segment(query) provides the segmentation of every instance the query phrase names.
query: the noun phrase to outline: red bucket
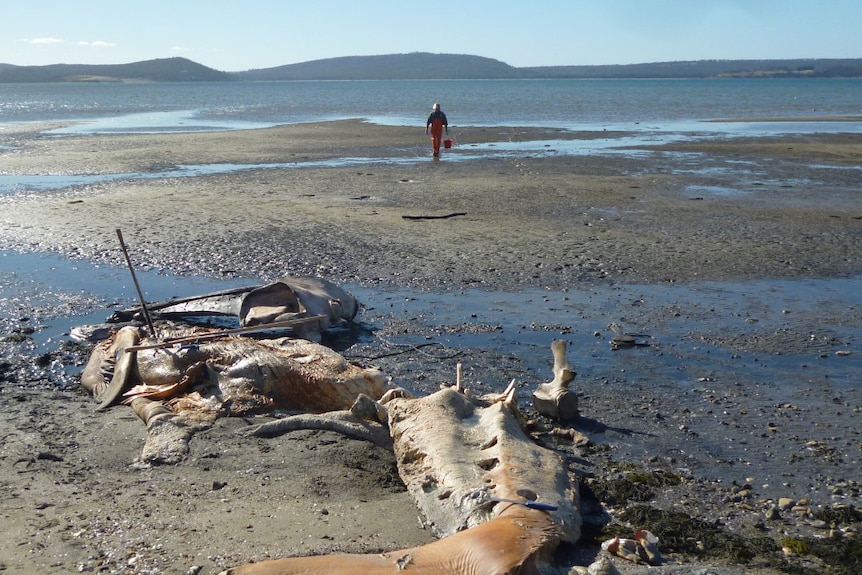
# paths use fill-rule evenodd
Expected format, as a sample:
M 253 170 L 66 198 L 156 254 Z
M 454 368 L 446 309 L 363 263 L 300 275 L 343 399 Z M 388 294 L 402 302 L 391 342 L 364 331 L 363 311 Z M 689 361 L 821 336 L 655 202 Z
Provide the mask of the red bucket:
M 444 148 L 449 149 L 451 149 L 453 144 L 453 140 L 451 139 L 446 139 L 443 141 L 444 147 Z

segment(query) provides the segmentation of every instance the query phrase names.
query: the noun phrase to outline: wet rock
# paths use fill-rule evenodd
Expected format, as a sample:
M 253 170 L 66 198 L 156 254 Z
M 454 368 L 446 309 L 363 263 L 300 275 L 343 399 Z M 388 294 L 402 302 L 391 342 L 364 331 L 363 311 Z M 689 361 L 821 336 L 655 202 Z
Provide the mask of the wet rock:
M 50 452 L 39 452 L 36 457 L 37 460 L 42 460 L 58 462 L 63 461 L 63 458 L 60 456 Z
M 781 519 L 780 512 L 777 506 L 773 505 L 767 509 L 765 515 L 765 519 L 769 521 L 776 521 Z

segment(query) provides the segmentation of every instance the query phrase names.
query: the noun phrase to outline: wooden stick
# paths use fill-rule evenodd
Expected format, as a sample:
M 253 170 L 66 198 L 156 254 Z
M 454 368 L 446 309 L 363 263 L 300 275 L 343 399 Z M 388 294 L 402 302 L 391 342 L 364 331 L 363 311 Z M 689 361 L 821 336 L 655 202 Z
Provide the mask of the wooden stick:
M 443 215 L 402 215 L 402 218 L 406 220 L 425 220 L 442 219 L 446 219 L 461 216 L 465 216 L 468 214 L 465 212 L 456 212 Z
M 124 351 L 131 352 L 142 350 L 167 348 L 176 345 L 218 338 L 238 334 L 286 328 L 323 319 L 328 316 L 324 314 L 312 316 L 253 326 L 249 326 L 210 333 L 173 339 L 158 343 L 126 347 Z
M 124 255 L 140 300 L 141 308 L 148 326 L 153 337 L 157 338 L 158 336 L 152 321 L 142 292 L 139 284 L 122 235 L 121 229 L 117 227 L 116 232 L 122 251 Z

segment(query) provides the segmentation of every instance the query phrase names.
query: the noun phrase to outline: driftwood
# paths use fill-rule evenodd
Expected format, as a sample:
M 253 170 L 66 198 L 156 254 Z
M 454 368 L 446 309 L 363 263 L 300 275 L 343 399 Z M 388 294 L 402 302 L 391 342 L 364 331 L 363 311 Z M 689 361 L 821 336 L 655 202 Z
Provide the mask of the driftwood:
M 324 314 L 308 317 L 274 322 L 258 325 L 236 328 L 209 333 L 201 333 L 189 336 L 174 338 L 154 343 L 127 347 L 125 350 L 127 353 L 149 349 L 160 349 L 172 347 L 179 345 L 195 343 L 207 340 L 218 339 L 233 335 L 262 333 L 266 331 L 282 330 L 288 328 L 296 327 L 302 324 L 307 323 L 316 322 L 325 318 Z
M 443 219 L 447 219 L 455 217 L 464 216 L 468 214 L 465 212 L 457 212 L 444 215 L 421 215 L 417 216 L 411 215 L 402 215 L 402 219 L 411 220 L 422 220 Z
M 551 347 L 554 360 L 553 370 L 554 378 L 551 382 L 539 385 L 532 395 L 534 408 L 541 414 L 550 418 L 564 421 L 571 420 L 577 417 L 579 412 L 578 398 L 575 392 L 569 389 L 569 385 L 575 378 L 577 374 L 570 365 L 566 357 L 566 343 L 562 340 L 555 340 Z

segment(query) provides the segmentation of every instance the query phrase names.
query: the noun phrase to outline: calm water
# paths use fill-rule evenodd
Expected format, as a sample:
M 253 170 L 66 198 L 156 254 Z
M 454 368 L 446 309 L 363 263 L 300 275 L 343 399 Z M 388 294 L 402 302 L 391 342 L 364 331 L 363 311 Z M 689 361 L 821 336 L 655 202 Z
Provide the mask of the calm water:
M 423 125 L 433 101 L 441 101 L 453 125 L 496 125 L 551 126 L 572 129 L 627 129 L 719 130 L 728 128 L 703 124 L 705 120 L 735 118 L 771 118 L 862 115 L 862 80 L 848 79 L 734 80 L 505 80 L 290 82 L 238 83 L 98 84 L 0 84 L 0 123 L 73 120 L 87 122 L 78 130 L 98 132 L 213 130 L 352 118 L 393 125 Z M 843 123 L 840 129 L 858 130 L 858 123 Z M 820 125 L 817 131 L 832 131 L 840 127 Z

